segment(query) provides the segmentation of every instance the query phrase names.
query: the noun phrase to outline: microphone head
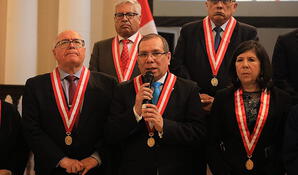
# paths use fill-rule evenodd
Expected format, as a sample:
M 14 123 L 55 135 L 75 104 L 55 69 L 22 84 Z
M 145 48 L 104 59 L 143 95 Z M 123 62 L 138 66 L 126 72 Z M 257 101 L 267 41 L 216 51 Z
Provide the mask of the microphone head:
M 152 72 L 151 71 L 147 71 L 143 76 L 143 83 L 150 83 L 150 87 L 153 81 L 154 77 L 154 76 Z

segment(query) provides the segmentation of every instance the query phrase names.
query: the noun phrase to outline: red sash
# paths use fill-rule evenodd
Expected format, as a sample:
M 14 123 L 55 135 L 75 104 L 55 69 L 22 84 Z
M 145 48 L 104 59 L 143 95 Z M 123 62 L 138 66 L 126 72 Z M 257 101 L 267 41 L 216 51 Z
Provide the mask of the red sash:
M 262 132 L 262 131 L 267 119 L 269 109 L 270 97 L 270 92 L 266 89 L 262 91 L 260 102 L 260 106 L 256 123 L 253 131 L 251 134 L 247 126 L 245 109 L 242 95 L 243 93 L 241 89 L 238 89 L 234 94 L 235 112 L 239 129 L 241 134 L 243 143 L 246 151 L 249 158 L 251 157 L 258 141 Z
M 54 70 L 51 74 L 51 80 L 52 86 L 54 93 L 57 106 L 65 128 L 65 130 L 68 136 L 70 134 L 73 128 L 75 122 L 79 114 L 83 102 L 86 89 L 89 80 L 90 72 L 88 69 L 83 66 L 82 70 L 76 91 L 73 100 L 71 108 L 69 110 L 68 108 L 65 96 L 64 95 L 59 72 L 58 68 L 54 69 Z
M 114 64 L 118 79 L 119 82 L 121 82 L 129 80 L 134 69 L 137 59 L 138 55 L 137 54 L 137 46 L 141 38 L 141 34 L 139 33 L 138 33 L 135 40 L 130 52 L 129 58 L 129 62 L 128 69 L 127 68 L 126 72 L 122 72 L 120 64 L 121 60 L 120 59 L 120 46 L 118 36 L 115 37 L 112 42 L 112 51 Z
M 234 17 L 231 17 L 226 27 L 226 29 L 221 40 L 219 47 L 217 52 L 215 52 L 214 47 L 214 38 L 212 32 L 211 22 L 208 16 L 204 18 L 203 22 L 203 26 L 205 39 L 206 49 L 208 56 L 209 61 L 211 69 L 212 69 L 213 76 L 216 77 L 218 73 L 220 67 L 226 52 L 228 46 L 230 42 L 230 39 L 233 33 L 236 23 L 236 21 Z
M 168 72 L 168 76 L 167 77 L 164 85 L 162 89 L 162 91 L 158 100 L 157 107 L 161 115 L 162 115 L 168 102 L 177 78 L 174 74 Z M 136 94 L 137 94 L 139 90 L 141 85 L 143 84 L 142 81 L 141 75 L 140 75 L 134 78 L 134 85 Z

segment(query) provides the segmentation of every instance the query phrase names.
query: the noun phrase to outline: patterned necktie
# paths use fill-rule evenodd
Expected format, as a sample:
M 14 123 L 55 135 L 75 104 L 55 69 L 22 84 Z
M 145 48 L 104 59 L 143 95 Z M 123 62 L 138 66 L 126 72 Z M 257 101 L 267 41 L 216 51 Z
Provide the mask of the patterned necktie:
M 77 87 L 75 83 L 76 77 L 72 75 L 68 75 L 66 78 L 66 79 L 69 83 L 68 93 L 69 97 L 69 101 L 68 104 L 71 105 L 72 105 L 72 102 L 75 94 L 76 88 Z
M 130 40 L 126 39 L 121 41 L 123 45 L 123 47 L 121 55 L 121 65 L 120 63 L 121 67 L 122 73 L 125 73 L 126 72 L 129 60 L 129 56 L 128 45 L 129 41 Z
M 220 26 L 216 26 L 213 30 L 216 32 L 214 46 L 215 51 L 217 52 L 217 50 L 219 46 L 221 41 L 221 37 L 220 34 L 222 30 Z
M 159 82 L 155 82 L 153 83 L 152 84 L 153 89 L 154 87 L 153 96 L 152 103 L 156 105 L 157 104 L 160 93 L 160 86 L 163 84 Z

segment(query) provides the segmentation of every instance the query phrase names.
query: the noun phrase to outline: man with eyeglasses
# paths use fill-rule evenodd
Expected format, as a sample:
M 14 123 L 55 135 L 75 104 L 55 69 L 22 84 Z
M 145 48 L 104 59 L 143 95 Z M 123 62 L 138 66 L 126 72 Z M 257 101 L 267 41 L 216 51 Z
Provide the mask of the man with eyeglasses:
M 200 170 L 198 163 L 201 157 L 197 153 L 197 147 L 204 139 L 206 131 L 205 122 L 205 116 L 201 108 L 201 104 L 200 100 L 197 96 L 198 92 L 198 87 L 195 82 L 177 77 L 168 71 L 168 67 L 170 63 L 171 55 L 168 44 L 164 38 L 156 34 L 144 35 L 139 44 L 138 51 L 138 67 L 141 74 L 133 79 L 120 84 L 115 91 L 112 104 L 111 116 L 108 119 L 107 130 L 108 142 L 121 145 L 121 157 L 119 175 L 191 175 L 198 174 Z M 151 75 L 153 80 L 149 83 Z
M 109 110 L 113 90 L 117 83 L 114 78 L 101 73 L 91 72 L 83 65 L 86 50 L 84 41 L 80 35 L 74 31 L 64 31 L 57 36 L 53 53 L 58 65 L 52 72 L 34 77 L 27 80 L 23 100 L 23 126 L 26 139 L 30 147 L 34 154 L 35 164 L 35 170 L 37 175 L 56 175 L 79 174 L 86 175 L 103 174 L 106 163 L 104 158 L 104 126 Z
M 175 74 L 182 77 L 190 79 L 198 83 L 200 90 L 200 96 L 202 100 L 204 110 L 208 112 L 210 111 L 216 91 L 225 87 L 230 84 L 228 69 L 232 58 L 232 54 L 235 48 L 242 42 L 248 40 L 257 40 L 257 32 L 255 27 L 236 21 L 233 15 L 237 8 L 238 4 L 233 0 L 207 0 L 205 4 L 209 15 L 201 21 L 197 21 L 186 24 L 182 27 L 180 35 L 171 64 L 171 71 Z
M 123 82 L 132 78 L 139 74 L 136 64 L 137 56 L 137 47 L 138 43 L 142 36 L 138 31 L 140 26 L 141 16 L 141 7 L 137 0 L 117 0 L 114 6 L 115 8 L 115 14 L 114 18 L 115 28 L 117 35 L 115 37 L 100 41 L 94 44 L 93 50 L 90 61 L 89 69 L 93 71 L 104 72 L 117 78 L 119 82 Z

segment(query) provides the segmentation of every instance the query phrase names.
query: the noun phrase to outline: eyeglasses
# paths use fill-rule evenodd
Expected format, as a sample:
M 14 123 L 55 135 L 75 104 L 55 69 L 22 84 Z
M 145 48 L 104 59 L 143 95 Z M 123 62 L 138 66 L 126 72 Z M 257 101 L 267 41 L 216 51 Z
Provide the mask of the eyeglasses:
M 65 48 L 69 47 L 71 43 L 72 43 L 75 48 L 82 48 L 86 45 L 85 44 L 84 40 L 80 39 L 75 39 L 71 40 L 69 39 L 65 39 L 63 40 L 62 40 L 58 42 L 57 43 L 55 46 L 55 48 L 59 47 L 60 48 Z
M 138 57 L 142 59 L 145 59 L 149 57 L 150 56 L 154 59 L 158 59 L 159 58 L 163 55 L 169 53 L 167 52 L 151 52 L 147 53 L 142 53 L 138 54 Z
M 235 0 L 207 0 L 214 4 L 218 3 L 220 1 L 225 4 L 228 4 L 232 2 L 235 2 Z
M 138 13 L 130 12 L 126 13 L 115 13 L 115 18 L 118 19 L 123 19 L 124 17 L 125 15 L 127 19 L 131 19 L 138 15 Z

